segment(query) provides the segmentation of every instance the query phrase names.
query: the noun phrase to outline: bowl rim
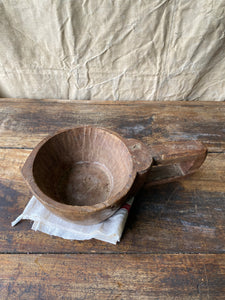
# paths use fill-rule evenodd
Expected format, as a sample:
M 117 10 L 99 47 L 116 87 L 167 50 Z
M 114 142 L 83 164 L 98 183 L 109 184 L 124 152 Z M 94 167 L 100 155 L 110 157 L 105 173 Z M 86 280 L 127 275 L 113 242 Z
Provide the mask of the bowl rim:
M 90 125 L 79 125 L 74 127 L 66 128 L 62 129 L 51 135 L 49 135 L 39 142 L 34 148 L 28 157 L 23 166 L 21 171 L 24 178 L 29 187 L 32 192 L 43 204 L 48 206 L 61 212 L 69 212 L 87 213 L 91 213 L 100 211 L 108 208 L 112 208 L 116 207 L 121 200 L 128 194 L 135 180 L 137 172 L 134 166 L 134 162 L 131 154 L 126 143 L 126 138 L 124 138 L 116 132 L 113 131 L 107 128 Z M 105 201 L 91 205 L 84 205 L 80 206 L 76 205 L 72 205 L 59 202 L 48 196 L 40 189 L 35 181 L 33 174 L 33 165 L 36 157 L 39 151 L 42 147 L 45 144 L 51 139 L 60 134 L 69 131 L 78 129 L 81 128 L 92 128 L 104 131 L 120 140 L 128 151 L 131 164 L 131 173 L 127 176 L 128 178 L 123 187 L 118 193 L 113 196 L 109 196 Z

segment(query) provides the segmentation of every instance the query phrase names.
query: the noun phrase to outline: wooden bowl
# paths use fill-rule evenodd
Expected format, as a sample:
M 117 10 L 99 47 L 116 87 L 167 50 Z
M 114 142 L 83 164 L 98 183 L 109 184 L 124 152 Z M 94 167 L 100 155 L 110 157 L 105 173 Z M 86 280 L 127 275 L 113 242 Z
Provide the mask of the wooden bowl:
M 82 126 L 60 132 L 51 137 L 45 139 L 37 145 L 28 158 L 22 170 L 23 175 L 31 190 L 36 197 L 51 211 L 65 219 L 76 221 L 77 223 L 88 224 L 96 223 L 104 220 L 113 214 L 122 204 L 125 200 L 133 184 L 137 171 L 130 152 L 123 138 L 117 134 L 105 129 L 88 126 Z M 146 166 L 149 168 L 152 160 L 149 153 L 149 162 Z
M 39 143 L 34 149 L 23 166 L 22 173 L 32 193 L 51 211 L 62 218 L 74 221 L 81 224 L 93 224 L 105 220 L 117 211 L 126 200 L 128 196 L 134 195 L 143 184 L 149 174 L 153 161 L 153 157 L 154 149 L 149 150 L 143 143 L 134 139 L 124 139 L 116 133 L 106 129 L 89 126 L 82 126 L 61 131 L 52 136 L 48 137 Z M 172 151 L 172 163 L 176 165 L 176 171 L 179 160 L 184 167 L 179 177 L 187 174 L 189 170 L 193 171 L 193 166 L 199 167 L 205 158 L 204 150 L 197 143 L 197 150 L 188 142 L 188 152 L 178 150 L 179 155 L 176 155 L 176 147 L 169 147 Z M 157 148 L 155 163 L 162 162 L 162 157 L 168 159 L 164 152 L 168 152 L 168 148 L 162 151 L 163 147 Z M 184 157 L 191 157 L 190 162 L 186 163 Z M 156 172 L 156 182 L 160 182 L 158 173 Z M 161 153 L 158 158 L 157 153 Z M 152 178 L 150 182 L 155 182 Z M 168 181 L 168 177 L 167 179 L 161 182 Z

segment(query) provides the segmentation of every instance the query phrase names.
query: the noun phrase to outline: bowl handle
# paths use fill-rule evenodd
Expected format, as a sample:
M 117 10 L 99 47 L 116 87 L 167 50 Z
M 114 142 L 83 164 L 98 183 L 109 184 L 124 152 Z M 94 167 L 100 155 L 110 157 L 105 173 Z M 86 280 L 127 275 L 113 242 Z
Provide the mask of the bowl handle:
M 136 167 L 137 175 L 135 182 L 134 193 L 145 183 L 146 187 L 170 182 L 193 173 L 202 165 L 207 155 L 207 149 L 201 142 L 193 140 L 194 141 L 188 141 L 170 142 L 162 144 L 158 144 L 147 146 L 140 141 L 135 139 L 126 139 L 125 142 L 133 158 L 135 169 Z
M 136 177 L 134 181 L 133 185 L 129 193 L 130 196 L 134 196 L 139 190 L 143 185 L 149 173 L 153 163 L 153 159 L 148 147 L 143 143 L 139 140 L 134 139 L 130 138 L 131 139 L 125 139 L 125 143 L 129 150 L 132 156 L 134 167 L 136 171 Z
M 170 142 L 163 144 L 159 144 L 150 146 L 150 152 L 153 158 L 153 162 L 150 173 L 149 171 L 145 182 L 146 186 L 151 186 L 165 183 L 173 181 L 181 177 L 194 173 L 201 166 L 205 159 L 207 155 L 207 149 L 201 142 L 193 140 L 193 141 Z

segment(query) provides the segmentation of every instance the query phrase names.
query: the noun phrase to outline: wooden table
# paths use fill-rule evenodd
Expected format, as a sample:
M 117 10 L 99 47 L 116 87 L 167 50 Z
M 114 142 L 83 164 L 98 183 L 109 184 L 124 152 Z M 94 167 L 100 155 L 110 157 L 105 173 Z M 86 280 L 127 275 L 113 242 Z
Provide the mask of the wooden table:
M 0 224 L 0 299 L 175 299 L 225 299 L 225 103 L 213 102 L 105 102 L 15 99 L 0 99 Z M 136 198 L 128 219 L 121 242 L 116 246 L 95 240 L 85 241 L 70 241 L 32 231 L 30 221 L 23 221 L 13 228 L 10 224 L 23 210 L 31 195 L 21 176 L 20 170 L 26 158 L 36 144 L 46 136 L 62 128 L 74 126 L 78 124 L 92 124 L 110 128 L 124 136 L 138 138 L 147 144 L 170 141 L 199 139 L 208 147 L 209 153 L 205 163 L 198 172 L 182 180 L 141 191 Z

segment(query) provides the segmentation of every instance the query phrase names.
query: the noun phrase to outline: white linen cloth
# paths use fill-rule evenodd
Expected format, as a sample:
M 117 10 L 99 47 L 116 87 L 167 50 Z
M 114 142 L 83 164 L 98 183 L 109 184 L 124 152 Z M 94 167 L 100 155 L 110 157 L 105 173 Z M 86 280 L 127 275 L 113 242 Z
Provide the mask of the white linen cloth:
M 22 214 L 15 219 L 10 225 L 14 226 L 23 219 L 28 219 L 33 221 L 32 229 L 36 231 L 40 231 L 47 234 L 60 237 L 65 239 L 74 240 L 88 240 L 94 238 L 106 242 L 110 243 L 115 244 L 120 241 L 128 215 L 131 206 L 133 202 L 133 198 L 129 199 L 115 214 L 105 221 L 98 224 L 90 225 L 79 225 L 74 222 L 65 220 L 49 211 L 34 195 L 28 203 L 25 208 Z

